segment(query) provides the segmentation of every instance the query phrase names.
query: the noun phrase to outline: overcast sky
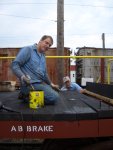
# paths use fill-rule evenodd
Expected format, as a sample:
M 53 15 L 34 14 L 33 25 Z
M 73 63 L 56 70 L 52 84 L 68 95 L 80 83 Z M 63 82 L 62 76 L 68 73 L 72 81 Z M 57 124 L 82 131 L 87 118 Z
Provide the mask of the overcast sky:
M 57 32 L 57 0 L 0 0 L 0 47 L 21 47 L 33 44 L 39 40 L 42 35 L 47 34 L 52 35 L 54 40 L 54 46 L 56 46 Z M 101 36 L 104 32 L 106 41 L 105 46 L 107 48 L 113 48 L 113 0 L 64 0 L 64 46 L 72 49 L 76 49 L 76 47 L 81 47 L 85 46 L 90 47 L 102 47 L 102 40 Z

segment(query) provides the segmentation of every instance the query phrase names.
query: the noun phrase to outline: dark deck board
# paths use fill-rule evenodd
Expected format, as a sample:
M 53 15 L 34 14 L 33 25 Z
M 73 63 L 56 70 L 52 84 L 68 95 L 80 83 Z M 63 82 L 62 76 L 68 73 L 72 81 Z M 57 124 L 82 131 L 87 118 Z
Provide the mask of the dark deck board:
M 49 105 L 42 107 L 44 108 L 39 108 L 36 110 L 30 109 L 27 103 L 23 103 L 22 101 L 18 99 L 18 92 L 20 91 L 16 91 L 14 92 L 0 92 L 0 101 L 2 101 L 5 106 L 12 108 L 12 109 L 21 112 L 19 113 L 10 112 L 3 110 L 1 110 L 0 113 L 0 120 L 25 120 L 29 121 L 33 120 L 34 121 L 38 120 L 43 121 L 52 121 L 56 120 L 59 121 L 68 120 L 66 121 L 75 120 L 84 120 L 106 118 L 112 118 L 113 116 L 113 106 L 110 106 L 102 101 L 100 105 L 100 101 L 94 98 L 92 98 L 83 94 L 80 94 L 76 92 L 70 92 L 72 91 L 65 92 L 61 92 L 59 102 L 55 105 Z

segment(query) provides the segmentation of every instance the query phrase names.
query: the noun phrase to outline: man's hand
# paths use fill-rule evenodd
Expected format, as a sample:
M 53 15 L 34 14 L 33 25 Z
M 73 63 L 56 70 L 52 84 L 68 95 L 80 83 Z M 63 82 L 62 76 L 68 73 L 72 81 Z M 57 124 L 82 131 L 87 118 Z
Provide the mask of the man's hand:
M 29 75 L 24 75 L 21 77 L 21 81 L 24 82 L 29 85 L 30 83 L 30 79 L 31 79 Z
M 59 86 L 52 83 L 51 82 L 51 87 L 55 90 L 59 92 L 60 91 Z

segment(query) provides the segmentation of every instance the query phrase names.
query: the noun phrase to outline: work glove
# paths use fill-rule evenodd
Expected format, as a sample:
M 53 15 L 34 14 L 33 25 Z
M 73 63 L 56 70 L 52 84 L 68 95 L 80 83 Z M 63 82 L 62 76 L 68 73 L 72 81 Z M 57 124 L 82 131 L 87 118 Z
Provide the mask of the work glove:
M 30 77 L 29 75 L 23 75 L 21 78 L 22 84 L 23 82 L 29 85 L 30 83 L 31 78 Z

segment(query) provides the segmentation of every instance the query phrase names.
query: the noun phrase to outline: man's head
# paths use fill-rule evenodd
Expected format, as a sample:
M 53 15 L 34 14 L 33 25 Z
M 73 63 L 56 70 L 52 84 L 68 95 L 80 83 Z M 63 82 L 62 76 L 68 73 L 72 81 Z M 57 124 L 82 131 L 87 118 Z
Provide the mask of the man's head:
M 67 76 L 63 78 L 63 81 L 67 89 L 68 88 L 70 87 L 70 78 Z
M 50 46 L 51 47 L 53 43 L 53 38 L 52 37 L 48 35 L 44 35 L 40 40 L 38 44 L 38 51 L 40 52 L 44 52 L 48 50 Z

